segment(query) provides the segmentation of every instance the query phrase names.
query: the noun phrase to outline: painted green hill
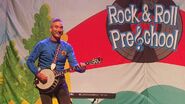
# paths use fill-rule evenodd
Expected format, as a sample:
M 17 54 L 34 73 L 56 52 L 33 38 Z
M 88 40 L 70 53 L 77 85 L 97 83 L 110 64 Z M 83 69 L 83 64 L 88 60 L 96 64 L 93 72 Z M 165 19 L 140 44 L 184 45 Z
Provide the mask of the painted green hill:
M 106 99 L 100 102 L 100 104 L 185 104 L 185 91 L 171 86 L 163 85 L 157 85 L 159 86 L 154 86 L 146 89 L 140 94 L 136 92 L 130 91 L 122 91 L 117 93 L 115 99 Z

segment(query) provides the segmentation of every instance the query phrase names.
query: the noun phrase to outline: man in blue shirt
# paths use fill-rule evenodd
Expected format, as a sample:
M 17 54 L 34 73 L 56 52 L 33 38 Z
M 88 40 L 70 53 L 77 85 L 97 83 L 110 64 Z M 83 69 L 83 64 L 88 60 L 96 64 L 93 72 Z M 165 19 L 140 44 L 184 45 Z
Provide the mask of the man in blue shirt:
M 86 64 L 84 63 L 82 63 L 78 64 L 77 60 L 76 60 L 72 46 L 68 43 L 64 41 L 60 40 L 61 36 L 63 33 L 63 25 L 61 20 L 57 18 L 54 18 L 51 23 L 50 29 L 51 35 L 50 37 L 45 39 L 41 41 L 36 44 L 27 61 L 27 65 L 31 71 L 42 83 L 46 83 L 48 78 L 42 73 L 39 72 L 38 68 L 42 70 L 43 69 L 47 69 L 53 67 L 54 67 L 56 71 L 60 72 L 64 70 L 64 66 L 67 58 L 71 67 L 80 73 L 85 72 L 85 68 Z M 61 76 L 59 83 L 56 89 L 55 88 L 52 92 L 46 93 L 39 90 L 42 103 L 43 104 L 52 104 L 52 96 L 55 96 L 60 104 L 70 104 L 70 98 L 68 88 L 64 76 Z M 55 55 L 58 44 L 60 44 L 59 51 L 57 55 Z M 35 66 L 35 62 L 38 58 L 38 67 L 37 67 Z M 54 57 L 56 57 L 55 61 L 57 62 L 53 63 Z M 51 65 L 55 64 L 54 65 L 54 66 Z

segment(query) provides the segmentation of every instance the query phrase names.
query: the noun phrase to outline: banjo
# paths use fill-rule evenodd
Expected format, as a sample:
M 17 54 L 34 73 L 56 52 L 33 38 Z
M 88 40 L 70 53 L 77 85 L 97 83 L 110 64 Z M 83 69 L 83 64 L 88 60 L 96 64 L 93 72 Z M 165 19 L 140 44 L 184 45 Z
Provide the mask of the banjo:
M 35 78 L 34 85 L 35 83 L 36 88 L 40 90 L 41 92 L 45 92 L 45 93 L 53 91 L 57 86 L 59 82 L 59 76 L 63 76 L 65 73 L 73 71 L 74 70 L 72 70 L 69 68 L 65 69 L 63 71 L 59 72 L 55 70 L 48 69 L 44 69 L 40 70 L 40 73 L 44 74 L 47 78 L 47 82 L 46 83 L 42 83 L 38 78 Z M 89 61 L 85 62 L 86 65 L 92 65 L 97 64 L 102 62 L 102 58 L 98 57 L 99 58 L 95 58 Z

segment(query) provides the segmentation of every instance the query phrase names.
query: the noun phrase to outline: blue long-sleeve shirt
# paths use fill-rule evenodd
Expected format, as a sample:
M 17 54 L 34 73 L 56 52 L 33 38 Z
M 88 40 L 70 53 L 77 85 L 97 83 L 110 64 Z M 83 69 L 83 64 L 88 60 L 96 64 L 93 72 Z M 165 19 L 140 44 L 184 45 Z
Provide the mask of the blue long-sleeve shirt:
M 51 64 L 53 61 L 55 55 L 57 44 L 56 42 L 52 42 L 49 37 L 37 43 L 34 48 L 27 60 L 27 65 L 30 70 L 36 75 L 38 72 L 38 67 L 40 67 L 42 71 L 42 69 L 50 68 Z M 57 71 L 61 71 L 64 70 L 64 66 L 67 58 L 69 63 L 72 67 L 78 66 L 78 63 L 75 57 L 74 52 L 72 46 L 68 43 L 64 41 L 60 41 L 61 47 L 60 45 L 60 50 L 58 55 L 56 65 L 56 69 Z M 35 62 L 38 58 L 39 66 L 37 67 L 35 66 Z M 79 72 L 82 72 L 83 70 L 79 68 L 75 69 Z

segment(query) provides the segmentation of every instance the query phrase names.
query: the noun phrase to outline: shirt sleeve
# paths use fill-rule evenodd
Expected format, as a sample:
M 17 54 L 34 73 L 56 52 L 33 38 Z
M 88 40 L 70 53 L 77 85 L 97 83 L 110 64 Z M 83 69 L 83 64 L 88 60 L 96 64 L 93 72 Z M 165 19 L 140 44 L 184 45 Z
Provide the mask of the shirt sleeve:
M 67 57 L 68 55 L 68 61 L 70 65 L 70 66 L 74 67 L 78 65 L 78 63 L 75 56 L 73 49 L 71 45 L 69 45 L 68 50 Z
M 69 45 L 68 50 L 68 61 L 71 67 L 73 67 L 75 70 L 76 71 L 81 73 L 84 72 L 84 71 L 85 70 L 80 67 L 79 66 L 76 58 L 72 47 L 73 46 Z
M 40 41 L 39 43 L 37 43 L 35 47 L 34 47 L 32 52 L 31 52 L 29 57 L 28 58 L 26 63 L 31 72 L 36 75 L 38 73 L 38 69 L 35 65 L 35 62 L 38 58 L 41 52 L 41 48 L 42 48 Z

